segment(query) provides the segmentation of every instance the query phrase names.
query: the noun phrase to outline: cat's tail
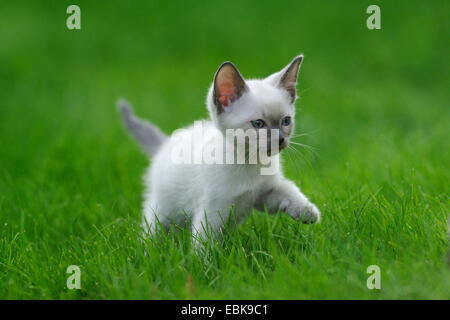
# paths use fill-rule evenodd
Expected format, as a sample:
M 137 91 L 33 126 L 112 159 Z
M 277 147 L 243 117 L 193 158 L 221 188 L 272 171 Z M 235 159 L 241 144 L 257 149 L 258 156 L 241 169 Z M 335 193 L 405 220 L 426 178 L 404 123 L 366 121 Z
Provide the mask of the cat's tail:
M 159 128 L 152 124 L 147 121 L 137 118 L 129 104 L 126 100 L 122 99 L 118 101 L 117 105 L 122 115 L 123 120 L 126 126 L 135 138 L 139 143 L 143 151 L 149 155 L 154 155 L 155 153 L 167 138 L 167 137 Z

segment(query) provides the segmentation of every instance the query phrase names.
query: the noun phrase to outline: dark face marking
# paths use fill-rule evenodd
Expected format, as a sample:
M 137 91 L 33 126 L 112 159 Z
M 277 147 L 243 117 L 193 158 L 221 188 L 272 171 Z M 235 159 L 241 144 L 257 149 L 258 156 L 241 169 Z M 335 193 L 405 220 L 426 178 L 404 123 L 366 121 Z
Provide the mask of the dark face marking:
M 289 140 L 293 127 L 292 121 L 290 121 L 288 125 L 282 125 L 283 120 L 286 117 L 280 117 L 282 118 L 262 119 L 266 125 L 262 128 L 265 129 L 267 133 L 267 154 L 271 156 L 272 150 L 272 138 L 277 139 L 278 141 L 278 151 L 280 152 L 289 145 Z M 277 137 L 273 137 L 272 134 L 273 129 L 277 130 Z M 258 130 L 258 134 L 262 134 L 262 131 Z

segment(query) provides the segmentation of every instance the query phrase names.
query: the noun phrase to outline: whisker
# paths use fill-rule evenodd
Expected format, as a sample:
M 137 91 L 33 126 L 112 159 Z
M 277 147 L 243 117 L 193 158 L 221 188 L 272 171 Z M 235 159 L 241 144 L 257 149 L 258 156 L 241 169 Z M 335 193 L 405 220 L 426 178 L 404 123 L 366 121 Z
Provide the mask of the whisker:
M 290 144 L 297 145 L 301 147 L 303 147 L 313 152 L 315 151 L 315 148 L 312 146 L 308 145 L 293 141 L 290 141 Z
M 294 137 L 303 136 L 311 136 L 317 132 L 319 130 L 312 130 L 314 131 L 305 132 L 301 133 L 293 132 L 292 136 Z
M 308 158 L 304 156 L 304 155 L 301 151 L 296 149 L 294 146 L 290 145 L 288 145 L 288 150 L 291 151 L 292 151 L 292 156 L 296 157 L 298 159 L 302 160 L 310 166 L 311 166 L 311 163 Z
M 309 137 L 313 136 L 309 133 L 307 133 L 295 134 L 295 133 L 291 135 L 291 138 L 296 138 L 304 136 L 309 136 Z
M 289 151 L 294 150 L 292 149 L 288 146 L 287 151 L 286 149 L 287 153 L 285 154 L 287 154 L 290 160 L 294 165 L 296 171 L 299 176 L 300 174 L 300 170 L 298 166 L 297 165 L 297 161 L 295 161 L 294 156 L 293 154 L 291 158 L 291 155 Z

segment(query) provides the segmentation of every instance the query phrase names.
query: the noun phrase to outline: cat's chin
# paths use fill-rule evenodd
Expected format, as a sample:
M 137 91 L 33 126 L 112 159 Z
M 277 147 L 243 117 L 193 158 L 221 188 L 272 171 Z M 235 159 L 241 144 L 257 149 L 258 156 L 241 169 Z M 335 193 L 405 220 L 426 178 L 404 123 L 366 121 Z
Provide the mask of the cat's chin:
M 281 148 L 280 146 L 280 149 L 278 151 L 274 152 L 273 153 L 270 149 L 267 153 L 267 156 L 270 157 L 274 156 L 281 153 L 281 152 L 284 148 L 285 147 Z
M 285 142 L 279 146 L 279 148 L 276 152 L 272 152 L 272 150 L 268 150 L 267 153 L 268 156 L 273 156 L 278 154 L 288 146 L 288 143 Z

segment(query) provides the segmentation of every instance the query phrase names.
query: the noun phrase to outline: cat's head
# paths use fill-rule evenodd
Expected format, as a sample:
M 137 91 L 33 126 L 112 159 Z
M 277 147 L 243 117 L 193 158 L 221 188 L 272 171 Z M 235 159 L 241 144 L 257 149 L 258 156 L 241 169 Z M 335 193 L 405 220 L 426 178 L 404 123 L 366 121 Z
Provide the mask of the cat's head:
M 228 129 L 255 129 L 258 135 L 265 134 L 269 143 L 277 143 L 280 151 L 289 145 L 290 138 L 294 131 L 295 102 L 297 98 L 296 86 L 299 69 L 303 59 L 303 55 L 298 55 L 286 67 L 264 79 L 257 79 L 245 80 L 234 65 L 230 62 L 224 62 L 217 70 L 207 98 L 207 106 L 211 117 L 216 126 L 224 133 Z M 278 135 L 271 134 L 271 129 L 278 129 Z M 269 145 L 267 153 L 271 153 Z

